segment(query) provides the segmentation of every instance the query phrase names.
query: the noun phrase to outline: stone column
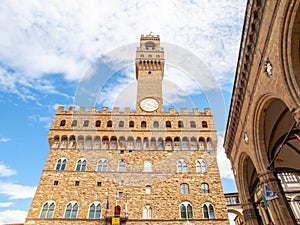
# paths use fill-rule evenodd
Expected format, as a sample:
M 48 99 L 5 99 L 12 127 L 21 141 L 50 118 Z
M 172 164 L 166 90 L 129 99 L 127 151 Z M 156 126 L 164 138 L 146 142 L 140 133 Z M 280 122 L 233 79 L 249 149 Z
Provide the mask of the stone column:
M 269 171 L 267 172 L 259 175 L 260 183 L 261 181 L 261 187 L 263 187 L 265 183 L 266 184 L 271 188 L 273 192 L 277 194 L 278 198 L 271 200 L 268 201 L 269 207 L 269 211 L 274 224 L 286 225 L 297 224 L 293 215 L 287 202 L 279 180 L 274 174 L 273 172 Z
M 256 213 L 254 208 L 253 203 L 248 201 L 247 203 L 242 205 L 243 213 L 245 224 L 250 225 L 259 225 L 259 222 L 258 222 Z

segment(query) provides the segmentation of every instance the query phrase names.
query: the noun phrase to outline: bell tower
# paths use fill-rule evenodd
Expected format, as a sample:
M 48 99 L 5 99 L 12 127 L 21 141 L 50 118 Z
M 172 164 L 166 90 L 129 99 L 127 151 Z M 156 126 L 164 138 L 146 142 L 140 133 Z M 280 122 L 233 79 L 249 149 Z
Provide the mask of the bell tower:
M 162 112 L 163 110 L 162 85 L 162 81 L 164 73 L 164 50 L 160 46 L 160 39 L 159 35 L 154 35 L 151 33 L 148 35 L 142 35 L 140 39 L 140 45 L 137 49 L 136 54 L 136 69 L 137 89 L 137 93 L 136 112 L 145 112 L 149 113 L 154 112 Z

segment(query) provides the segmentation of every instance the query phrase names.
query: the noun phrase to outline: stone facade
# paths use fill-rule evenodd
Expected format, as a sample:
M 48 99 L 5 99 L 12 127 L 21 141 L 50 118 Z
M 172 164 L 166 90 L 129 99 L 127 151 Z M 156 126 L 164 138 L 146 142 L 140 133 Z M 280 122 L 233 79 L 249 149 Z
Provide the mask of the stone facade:
M 291 203 L 283 187 L 285 185 L 280 178 L 282 173 L 286 174 L 299 182 L 300 163 L 299 150 L 300 146 L 297 139 L 299 135 L 300 104 L 299 73 L 300 1 L 249 0 L 247 6 L 234 87 L 224 146 L 228 157 L 234 170 L 238 190 L 243 209 L 246 224 L 299 224 L 299 209 L 289 207 L 298 203 Z M 268 205 L 264 201 L 265 185 L 269 186 L 278 197 L 268 201 Z
M 119 205 L 121 209 L 121 224 L 228 224 L 228 217 L 216 157 L 216 143 L 217 139 L 212 114 L 209 108 L 201 112 L 195 108 L 192 113 L 183 108 L 179 113 L 174 108 L 163 113 L 161 85 L 163 74 L 163 67 L 156 67 L 156 72 L 149 72 L 150 67 L 146 66 L 137 69 L 138 91 L 136 111 L 132 112 L 128 107 L 121 112 L 119 108 L 115 108 L 110 112 L 106 107 L 99 111 L 94 107 L 87 111 L 83 106 L 77 111 L 73 106 L 68 109 L 59 106 L 48 136 L 50 151 L 35 195 L 25 223 L 28 224 L 111 224 L 115 205 Z M 155 39 L 155 51 L 160 48 L 160 56 L 164 56 L 159 44 L 159 36 L 150 35 L 141 37 L 142 48 L 150 40 Z M 141 102 L 145 99 L 154 98 L 158 103 L 153 109 L 150 103 L 143 106 Z M 155 85 L 147 80 L 153 73 L 160 76 Z M 93 203 L 101 209 L 97 213 L 91 208 Z M 70 216 L 75 218 L 66 218 L 68 213 L 68 206 L 71 202 Z M 151 87 L 153 91 L 143 93 Z M 137 68 L 140 62 L 137 57 Z M 141 54 L 138 47 L 137 55 Z M 71 208 L 76 204 L 77 208 Z

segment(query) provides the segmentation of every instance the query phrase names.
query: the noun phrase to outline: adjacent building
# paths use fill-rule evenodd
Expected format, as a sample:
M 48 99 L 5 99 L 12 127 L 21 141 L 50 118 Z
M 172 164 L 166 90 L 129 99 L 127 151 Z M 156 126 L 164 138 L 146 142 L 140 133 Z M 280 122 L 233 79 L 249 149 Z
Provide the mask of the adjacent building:
M 247 5 L 234 86 L 224 145 L 227 155 L 231 162 L 233 168 L 244 216 L 245 224 L 274 224 L 287 225 L 300 223 L 300 206 L 299 202 L 300 192 L 299 176 L 300 172 L 300 133 L 299 129 L 300 121 L 300 9 L 300 1 L 286 0 L 282 1 L 268 0 L 248 0 Z

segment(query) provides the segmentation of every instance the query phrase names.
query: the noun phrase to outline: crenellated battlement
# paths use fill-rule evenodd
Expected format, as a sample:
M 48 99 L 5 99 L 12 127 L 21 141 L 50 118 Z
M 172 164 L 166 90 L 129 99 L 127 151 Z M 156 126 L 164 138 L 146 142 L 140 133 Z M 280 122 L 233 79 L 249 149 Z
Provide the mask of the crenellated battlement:
M 71 106 L 69 107 L 59 106 L 57 110 L 56 114 L 84 114 L 88 115 L 99 114 L 129 114 L 133 115 L 138 114 L 134 111 L 131 111 L 130 107 L 124 107 L 126 108 L 122 109 L 119 107 L 113 107 L 110 111 L 108 107 L 102 107 L 99 112 L 96 107 L 90 107 L 92 108 L 88 109 L 85 107 L 79 107 Z M 199 108 L 193 108 L 191 112 L 186 108 L 181 108 L 179 112 L 174 108 L 169 108 L 169 111 L 166 111 L 158 113 L 152 113 L 150 114 L 165 115 L 170 115 L 174 114 L 179 115 L 197 115 L 208 116 L 212 116 L 212 113 L 210 108 L 204 108 L 204 112 L 201 112 Z M 145 113 L 143 114 L 147 115 L 149 114 Z

